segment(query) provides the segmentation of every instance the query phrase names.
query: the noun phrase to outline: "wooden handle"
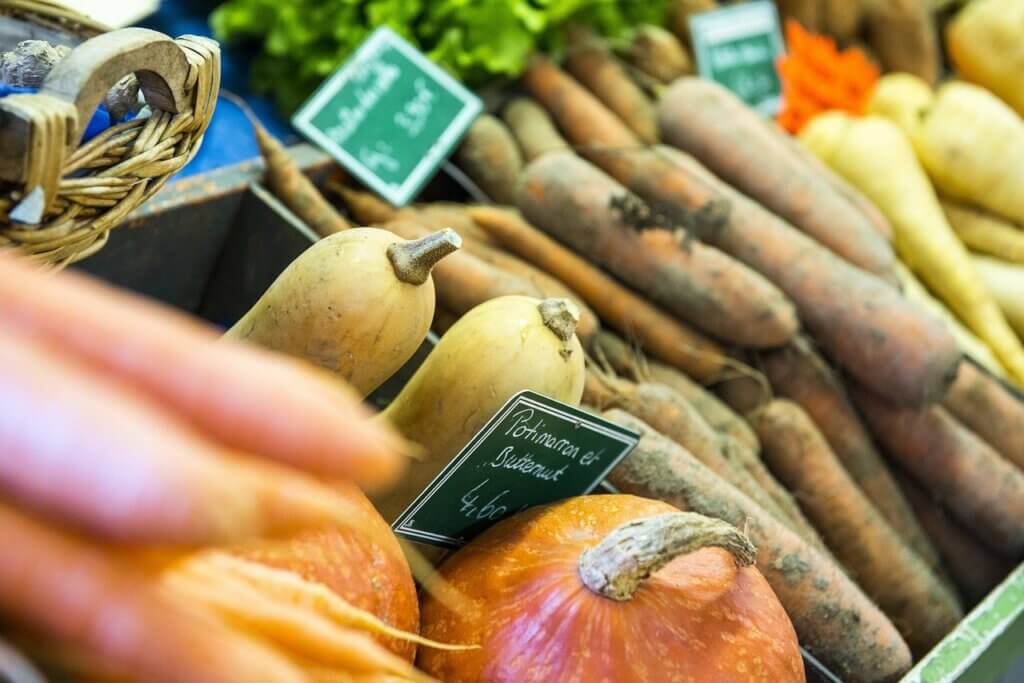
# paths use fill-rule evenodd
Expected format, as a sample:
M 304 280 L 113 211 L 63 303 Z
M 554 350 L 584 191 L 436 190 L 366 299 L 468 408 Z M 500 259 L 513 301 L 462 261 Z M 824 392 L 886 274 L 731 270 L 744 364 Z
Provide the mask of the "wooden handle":
M 57 64 L 46 78 L 40 92 L 74 104 L 77 111 L 77 129 L 67 143 L 69 147 L 77 147 L 92 116 L 110 88 L 128 73 L 135 73 L 147 102 L 152 108 L 175 113 L 185 107 L 185 84 L 189 70 L 189 64 L 184 52 L 172 39 L 158 32 L 140 28 L 126 28 L 100 35 L 84 42 L 72 50 L 68 57 Z

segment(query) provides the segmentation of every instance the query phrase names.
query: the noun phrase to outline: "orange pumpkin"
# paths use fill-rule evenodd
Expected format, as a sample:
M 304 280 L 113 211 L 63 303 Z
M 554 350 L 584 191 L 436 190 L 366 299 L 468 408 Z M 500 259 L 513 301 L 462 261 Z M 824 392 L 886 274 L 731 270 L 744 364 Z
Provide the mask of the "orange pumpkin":
M 480 644 L 480 649 L 454 653 L 421 647 L 417 663 L 422 670 L 449 683 L 568 683 L 693 681 L 697 683 L 755 681 L 782 683 L 806 680 L 794 628 L 765 579 L 752 565 L 756 551 L 744 535 L 727 523 L 679 510 L 662 502 L 623 495 L 604 495 L 575 498 L 527 511 L 497 524 L 448 559 L 438 572 L 463 597 L 454 610 L 452 600 L 427 597 L 422 606 L 422 635 L 443 642 Z
M 411 633 L 418 632 L 419 613 L 416 589 L 407 562 L 391 529 L 360 490 L 352 484 L 338 483 L 335 487 L 340 494 L 360 504 L 365 513 L 371 534 L 355 531 L 360 525 L 309 530 L 284 540 L 270 540 L 232 549 L 231 554 L 275 568 L 291 571 L 305 580 L 325 585 L 354 606 L 369 612 L 390 626 Z M 412 661 L 416 650 L 416 643 L 383 635 L 374 635 L 375 639 L 394 653 Z

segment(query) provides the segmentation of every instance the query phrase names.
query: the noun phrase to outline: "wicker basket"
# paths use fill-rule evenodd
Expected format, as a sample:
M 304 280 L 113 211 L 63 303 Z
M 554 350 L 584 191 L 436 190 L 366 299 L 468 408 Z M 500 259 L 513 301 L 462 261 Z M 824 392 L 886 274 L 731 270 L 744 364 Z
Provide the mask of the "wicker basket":
M 12 247 L 32 258 L 62 267 L 93 254 L 104 246 L 111 230 L 195 156 L 213 113 L 219 88 L 220 60 L 218 44 L 204 37 L 183 36 L 175 40 L 154 31 L 130 28 L 107 32 L 97 24 L 46 0 L 0 0 L 0 22 L 13 19 L 36 31 L 25 36 L 76 45 L 69 56 L 55 66 L 37 94 L 18 94 L 0 98 L 0 249 Z M 113 126 L 84 144 L 80 144 L 85 127 L 110 87 L 123 76 L 135 72 L 152 115 Z

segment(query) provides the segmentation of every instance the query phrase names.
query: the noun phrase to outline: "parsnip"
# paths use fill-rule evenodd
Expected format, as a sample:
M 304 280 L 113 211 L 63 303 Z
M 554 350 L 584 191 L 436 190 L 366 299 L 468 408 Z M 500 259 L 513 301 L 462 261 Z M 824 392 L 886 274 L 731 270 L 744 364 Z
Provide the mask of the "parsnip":
M 945 84 L 934 93 L 924 81 L 908 74 L 891 74 L 880 79 L 869 105 L 870 112 L 889 118 L 900 126 L 910 140 L 921 163 L 938 190 L 948 196 L 980 206 L 1013 222 L 1024 223 L 1024 123 L 1011 108 L 985 89 L 968 83 L 952 82 Z M 1024 42 L 1024 22 L 1020 29 L 1020 39 Z
M 983 280 L 992 292 L 1010 324 L 1019 336 L 1024 340 L 1024 266 L 1009 263 L 992 258 L 978 255 L 973 255 L 972 260 L 975 267 Z
M 982 211 L 949 199 L 942 199 L 942 206 L 951 226 L 967 247 L 973 251 L 993 256 L 1006 261 L 1024 264 L 1024 228 Z

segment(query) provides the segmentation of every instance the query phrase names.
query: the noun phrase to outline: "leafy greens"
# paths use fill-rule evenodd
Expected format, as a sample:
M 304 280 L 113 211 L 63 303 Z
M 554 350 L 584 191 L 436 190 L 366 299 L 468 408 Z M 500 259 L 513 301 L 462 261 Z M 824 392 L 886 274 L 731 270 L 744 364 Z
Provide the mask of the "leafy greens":
M 209 19 L 217 37 L 224 41 L 263 41 L 251 68 L 254 88 L 272 94 L 280 108 L 290 113 L 378 27 L 386 24 L 425 52 L 431 58 L 469 85 L 478 85 L 497 77 L 515 77 L 521 72 L 530 53 L 537 48 L 558 52 L 561 26 L 570 21 L 588 24 L 612 39 L 626 38 L 635 26 L 645 23 L 662 24 L 669 0 L 229 0 L 216 9 Z

